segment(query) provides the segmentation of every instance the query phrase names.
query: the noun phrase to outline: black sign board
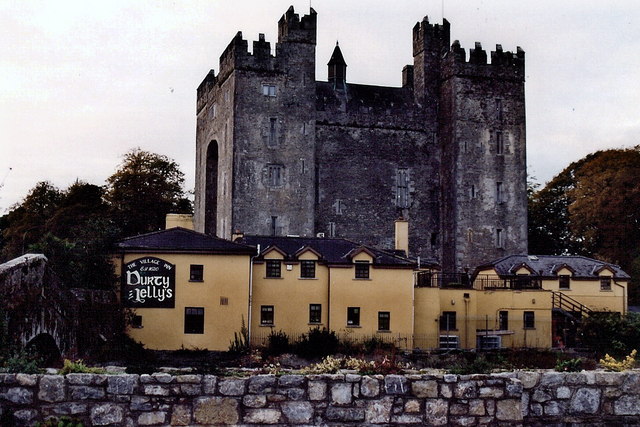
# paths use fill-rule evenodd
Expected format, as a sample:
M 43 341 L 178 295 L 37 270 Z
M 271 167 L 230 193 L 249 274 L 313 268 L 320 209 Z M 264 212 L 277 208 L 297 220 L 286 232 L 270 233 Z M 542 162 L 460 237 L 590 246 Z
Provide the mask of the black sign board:
M 153 257 L 144 257 L 131 261 L 124 266 L 122 280 L 122 299 L 125 306 L 129 307 L 152 308 L 175 308 L 175 265 L 169 263 L 161 259 Z

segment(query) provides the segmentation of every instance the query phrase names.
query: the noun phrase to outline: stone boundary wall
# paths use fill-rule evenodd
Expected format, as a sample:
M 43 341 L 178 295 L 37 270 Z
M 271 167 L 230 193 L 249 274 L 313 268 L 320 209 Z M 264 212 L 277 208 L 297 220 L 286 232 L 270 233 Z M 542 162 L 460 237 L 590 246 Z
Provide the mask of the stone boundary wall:
M 363 376 L 349 373 L 316 375 L 257 375 L 249 377 L 221 377 L 209 375 L 171 375 L 164 373 L 149 375 L 102 375 L 90 374 L 48 375 L 0 374 L 0 420 L 14 419 L 15 425 L 32 425 L 49 417 L 66 415 L 83 421 L 85 425 L 145 426 L 150 425 L 196 426 L 201 425 L 362 425 L 536 425 L 564 423 L 640 425 L 640 371 L 631 371 L 623 373 L 595 372 L 569 373 L 522 371 L 521 372 L 486 375 L 383 375 Z

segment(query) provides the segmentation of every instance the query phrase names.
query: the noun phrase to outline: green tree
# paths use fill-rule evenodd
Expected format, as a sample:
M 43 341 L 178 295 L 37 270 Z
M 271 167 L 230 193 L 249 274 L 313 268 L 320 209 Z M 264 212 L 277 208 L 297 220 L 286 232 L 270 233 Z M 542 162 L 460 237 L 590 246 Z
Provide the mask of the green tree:
M 46 231 L 45 227 L 47 220 L 53 216 L 63 197 L 63 193 L 49 182 L 44 181 L 38 183 L 19 204 L 13 206 L 10 212 L 2 218 L 2 235 L 3 245 L 1 257 L 3 261 L 16 257 L 24 253 L 29 245 L 37 241 Z
M 167 213 L 192 213 L 192 207 L 183 190 L 184 176 L 176 162 L 166 156 L 153 153 L 136 148 L 125 154 L 122 162 L 114 174 L 108 178 L 106 200 L 110 204 L 112 216 L 121 227 L 124 236 L 128 236 L 163 229 Z

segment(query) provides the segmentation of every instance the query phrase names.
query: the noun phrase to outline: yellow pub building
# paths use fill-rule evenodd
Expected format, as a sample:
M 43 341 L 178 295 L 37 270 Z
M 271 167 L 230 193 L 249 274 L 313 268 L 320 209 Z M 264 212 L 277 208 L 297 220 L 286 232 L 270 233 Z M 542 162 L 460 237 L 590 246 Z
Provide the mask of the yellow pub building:
M 314 328 L 324 328 L 334 331 L 342 338 L 356 341 L 374 337 L 405 349 L 486 349 L 518 347 L 547 348 L 574 344 L 576 321 L 596 311 L 626 313 L 628 275 L 615 265 L 580 256 L 548 256 L 510 255 L 478 267 L 475 272 L 448 274 L 439 271 L 436 265 L 407 257 L 407 221 L 396 221 L 396 244 L 394 250 L 381 250 L 340 238 L 265 236 L 235 236 L 234 242 L 189 230 L 190 219 L 172 215 L 167 221 L 168 229 L 126 239 L 119 243 L 115 261 L 120 276 L 122 303 L 133 312 L 128 334 L 151 349 L 174 350 L 184 348 L 226 350 L 245 324 L 253 345 L 263 345 L 271 332 L 283 332 L 294 339 Z

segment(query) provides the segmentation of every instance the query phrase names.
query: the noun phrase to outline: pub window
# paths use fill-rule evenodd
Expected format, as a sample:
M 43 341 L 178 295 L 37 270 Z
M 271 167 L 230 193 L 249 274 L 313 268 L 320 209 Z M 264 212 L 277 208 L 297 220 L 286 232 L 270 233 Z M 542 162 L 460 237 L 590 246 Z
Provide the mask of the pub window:
M 309 323 L 312 323 L 317 324 L 321 323 L 321 304 L 310 304 L 309 307 Z
M 611 277 L 602 277 L 600 280 L 600 284 L 601 290 L 611 290 Z
M 508 311 L 500 311 L 499 314 L 499 329 L 502 330 L 508 330 Z
M 366 261 L 356 261 L 355 264 L 355 278 L 358 279 L 369 279 L 370 275 L 369 273 L 370 267 L 369 263 Z
M 380 311 L 382 312 L 378 312 L 378 330 L 381 331 L 389 331 L 390 329 L 390 312 L 384 312 Z
M 281 276 L 281 261 L 279 260 L 267 260 L 266 263 L 266 277 L 269 278 L 280 278 Z
M 524 329 L 534 329 L 535 327 L 535 313 L 532 311 L 524 311 L 523 316 L 523 325 Z
M 141 328 L 143 327 L 142 320 L 142 316 L 140 315 L 134 315 L 131 320 L 131 327 L 134 328 Z
M 504 154 L 504 147 L 503 136 L 502 132 L 496 132 L 496 152 L 499 156 L 500 155 Z
M 262 305 L 261 307 L 261 311 L 260 324 L 263 325 L 267 325 L 271 326 L 274 325 L 274 306 L 270 305 Z
M 203 265 L 199 265 L 191 264 L 190 267 L 190 279 L 188 279 L 192 282 L 199 282 L 203 281 L 203 269 L 204 269 Z
M 198 307 L 185 307 L 184 328 L 184 334 L 204 334 L 204 308 Z
M 315 261 L 301 261 L 301 278 L 315 278 L 315 268 L 316 264 Z
M 360 324 L 360 307 L 348 307 L 347 310 L 347 325 L 350 326 L 359 326 Z
M 570 276 L 566 275 L 563 275 L 559 276 L 559 289 L 570 289 Z
M 408 171 L 405 167 L 397 170 L 396 181 L 396 203 L 397 207 L 402 208 L 409 208 L 409 184 Z
M 268 165 L 268 185 L 271 187 L 279 187 L 283 185 L 284 181 L 284 166 L 271 164 L 272 165 Z
M 499 203 L 503 203 L 504 201 L 504 187 L 503 182 L 496 182 L 496 202 Z
M 270 118 L 269 123 L 269 131 L 268 144 L 271 148 L 277 145 L 277 119 L 275 118 Z
M 262 92 L 264 96 L 275 97 L 276 95 L 276 87 L 275 85 L 267 84 L 263 84 L 262 87 Z
M 456 330 L 456 311 L 444 311 L 440 317 L 439 326 L 441 331 L 447 331 Z

